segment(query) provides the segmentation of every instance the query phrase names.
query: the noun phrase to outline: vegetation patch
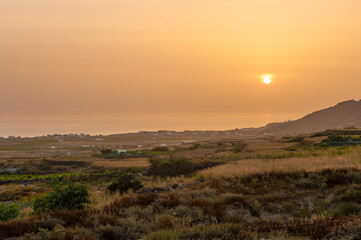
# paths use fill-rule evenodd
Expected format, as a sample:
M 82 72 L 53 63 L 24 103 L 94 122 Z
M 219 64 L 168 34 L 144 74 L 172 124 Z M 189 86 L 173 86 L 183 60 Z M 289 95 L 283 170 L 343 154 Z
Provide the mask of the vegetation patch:
M 117 179 L 112 182 L 107 188 L 111 193 L 118 191 L 122 194 L 126 192 L 130 189 L 131 189 L 134 191 L 136 191 L 144 187 L 140 179 L 134 176 L 136 175 L 129 173 L 124 173 L 117 177 Z
M 45 213 L 57 210 L 65 209 L 70 210 L 78 210 L 85 209 L 86 205 L 90 203 L 90 195 L 86 186 L 84 185 L 76 185 L 72 183 L 64 187 L 58 185 L 54 187 L 53 191 L 43 196 L 39 197 L 34 200 L 34 211 L 36 214 Z
M 197 171 L 215 166 L 220 164 L 217 162 L 200 162 L 194 163 L 189 159 L 185 157 L 180 157 L 176 158 L 152 158 L 149 160 L 151 165 L 148 171 L 148 175 L 157 175 L 163 177 L 172 176 L 189 175 Z
M 19 206 L 15 204 L 2 204 L 1 202 L 0 207 L 0 221 L 8 221 L 8 220 L 16 218 L 19 214 L 20 210 L 20 206 Z

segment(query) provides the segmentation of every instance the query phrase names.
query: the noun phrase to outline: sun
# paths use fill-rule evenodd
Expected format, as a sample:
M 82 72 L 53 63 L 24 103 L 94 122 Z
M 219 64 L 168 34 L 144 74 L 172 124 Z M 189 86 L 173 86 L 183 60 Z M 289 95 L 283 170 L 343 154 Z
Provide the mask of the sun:
M 272 82 L 271 77 L 271 75 L 264 75 L 263 78 L 263 83 L 267 85 L 271 83 Z

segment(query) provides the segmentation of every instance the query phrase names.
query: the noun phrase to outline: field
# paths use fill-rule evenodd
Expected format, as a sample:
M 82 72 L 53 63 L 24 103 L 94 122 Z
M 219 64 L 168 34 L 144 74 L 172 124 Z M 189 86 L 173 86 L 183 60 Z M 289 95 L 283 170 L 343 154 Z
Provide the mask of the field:
M 72 135 L 55 135 L 25 139 L 0 139 L 0 239 L 208 239 L 359 239 L 361 235 L 361 147 L 358 143 L 359 136 L 328 136 L 323 133 L 282 137 L 259 135 L 239 130 L 224 131 L 147 132 L 107 136 Z

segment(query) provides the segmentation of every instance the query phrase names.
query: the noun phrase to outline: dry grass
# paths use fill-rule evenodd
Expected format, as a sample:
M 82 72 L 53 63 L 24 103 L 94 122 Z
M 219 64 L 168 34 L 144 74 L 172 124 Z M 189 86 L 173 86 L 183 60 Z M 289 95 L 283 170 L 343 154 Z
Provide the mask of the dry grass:
M 346 168 L 351 167 L 361 169 L 361 153 L 354 153 L 352 154 L 339 156 L 329 157 L 318 157 L 296 158 L 281 159 L 269 160 L 255 159 L 245 160 L 241 160 L 227 164 L 203 170 L 199 173 L 206 177 L 226 176 L 239 175 L 244 175 L 256 173 L 261 173 L 275 171 L 287 171 L 302 170 L 313 171 L 332 168 Z
M 165 179 L 162 178 L 158 176 L 153 178 L 144 178 L 142 179 L 144 188 L 152 188 L 157 187 L 161 188 L 170 187 L 174 184 L 182 185 L 183 184 L 190 184 L 195 182 L 196 180 L 193 178 L 186 177 L 183 175 L 175 177 L 168 177 Z
M 30 215 L 34 212 L 32 207 L 28 206 L 29 207 L 25 207 L 20 210 L 20 212 L 19 217 L 22 218 L 32 216 Z
M 121 194 L 118 192 L 116 192 L 112 194 L 108 194 L 103 190 L 99 190 L 92 192 L 91 196 L 94 204 L 93 207 L 97 209 L 102 209 L 104 206 L 109 204 L 113 202 L 117 199 L 121 198 Z
M 96 161 L 92 164 L 98 166 L 102 166 L 106 168 L 126 168 L 131 167 L 146 168 L 150 166 L 149 162 L 147 158 L 134 158 L 132 159 L 111 160 L 104 160 Z

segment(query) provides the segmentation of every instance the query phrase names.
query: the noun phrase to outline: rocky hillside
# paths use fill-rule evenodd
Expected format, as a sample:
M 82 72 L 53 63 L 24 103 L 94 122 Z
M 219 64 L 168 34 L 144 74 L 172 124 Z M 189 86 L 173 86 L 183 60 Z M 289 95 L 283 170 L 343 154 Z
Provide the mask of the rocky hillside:
M 359 128 L 361 128 L 361 101 L 350 100 L 350 101 L 341 102 L 335 106 L 312 113 L 300 119 L 293 121 L 281 123 L 273 123 L 269 124 L 264 127 L 259 129 L 263 133 L 272 133 L 277 135 L 292 134 L 306 133 L 317 132 L 323 131 L 329 129 L 339 129 L 346 128 L 352 126 Z

